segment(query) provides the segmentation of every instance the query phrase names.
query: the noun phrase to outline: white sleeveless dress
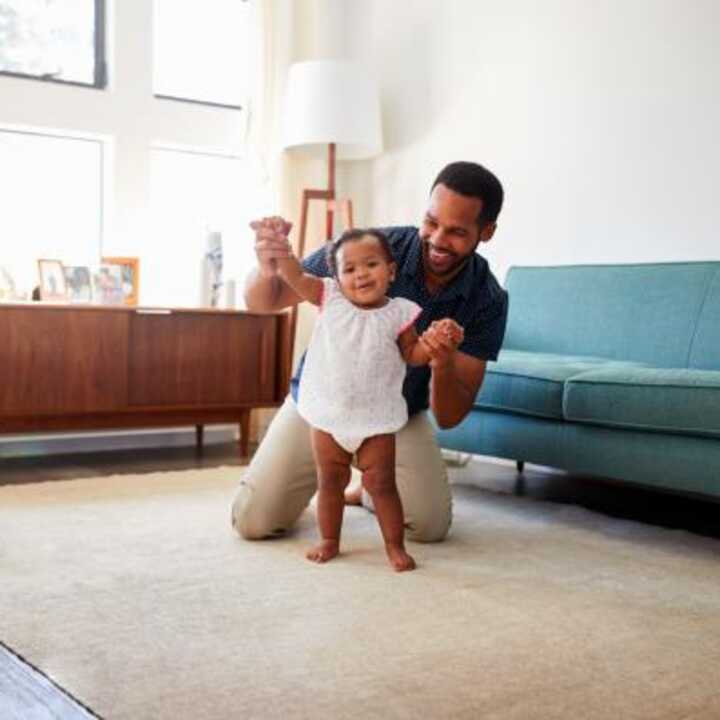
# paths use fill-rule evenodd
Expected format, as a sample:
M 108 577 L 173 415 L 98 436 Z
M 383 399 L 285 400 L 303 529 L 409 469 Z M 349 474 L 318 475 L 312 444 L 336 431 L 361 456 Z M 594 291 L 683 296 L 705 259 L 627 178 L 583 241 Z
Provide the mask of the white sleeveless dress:
M 379 434 L 394 433 L 404 426 L 408 419 L 406 402 L 402 394 L 402 387 L 406 372 L 406 364 L 401 355 L 397 341 L 399 335 L 414 323 L 421 311 L 421 306 L 404 298 L 391 298 L 383 308 L 367 309 L 356 306 L 345 297 L 334 278 L 323 278 L 324 292 L 308 350 L 299 386 L 298 412 L 311 426 L 329 433 L 348 453 L 354 453 L 366 438 Z

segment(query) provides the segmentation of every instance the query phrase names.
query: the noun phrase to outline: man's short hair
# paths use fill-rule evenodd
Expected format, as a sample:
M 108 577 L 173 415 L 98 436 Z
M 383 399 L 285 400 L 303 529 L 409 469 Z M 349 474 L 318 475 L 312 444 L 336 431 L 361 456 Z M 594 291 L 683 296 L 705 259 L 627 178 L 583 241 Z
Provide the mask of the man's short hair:
M 477 198 L 482 201 L 482 210 L 478 218 L 478 226 L 483 227 L 486 223 L 495 222 L 502 208 L 504 193 L 502 185 L 496 176 L 480 164 L 464 161 L 457 161 L 449 164 L 440 171 L 432 186 L 431 193 L 437 184 L 441 184 L 462 195 Z

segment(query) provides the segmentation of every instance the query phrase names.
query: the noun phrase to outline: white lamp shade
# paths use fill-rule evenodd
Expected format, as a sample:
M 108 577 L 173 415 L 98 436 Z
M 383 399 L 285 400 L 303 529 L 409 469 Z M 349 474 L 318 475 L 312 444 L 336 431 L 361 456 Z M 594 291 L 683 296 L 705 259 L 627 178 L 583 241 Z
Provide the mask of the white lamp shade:
M 374 156 L 382 152 L 382 138 L 379 97 L 376 85 L 360 66 L 349 61 L 329 60 L 298 62 L 290 67 L 283 111 L 283 124 L 282 143 L 284 148 L 333 143 L 337 144 L 337 156 L 341 159 L 360 159 Z

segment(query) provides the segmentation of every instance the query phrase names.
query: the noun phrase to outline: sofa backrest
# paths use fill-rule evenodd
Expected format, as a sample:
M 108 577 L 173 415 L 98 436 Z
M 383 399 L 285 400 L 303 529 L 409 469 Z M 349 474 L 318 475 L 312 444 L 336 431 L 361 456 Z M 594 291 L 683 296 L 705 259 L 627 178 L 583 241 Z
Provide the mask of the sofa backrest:
M 689 357 L 688 367 L 702 369 L 720 369 L 720 269 L 718 269 L 711 282 L 700 313 Z
M 720 262 L 536 267 L 512 267 L 505 280 L 510 296 L 508 327 L 504 348 L 577 355 L 589 355 L 647 363 L 661 367 L 701 367 L 707 369 L 720 369 L 719 345 L 720 339 Z

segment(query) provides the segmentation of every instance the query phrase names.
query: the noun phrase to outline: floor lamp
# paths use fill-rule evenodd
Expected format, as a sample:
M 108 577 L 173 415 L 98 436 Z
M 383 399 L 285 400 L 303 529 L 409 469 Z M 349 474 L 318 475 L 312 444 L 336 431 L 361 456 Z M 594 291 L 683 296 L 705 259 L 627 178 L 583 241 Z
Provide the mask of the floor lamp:
M 283 148 L 300 148 L 327 147 L 327 189 L 303 189 L 299 232 L 296 253 L 300 259 L 305 254 L 308 215 L 311 202 L 324 201 L 326 214 L 326 242 L 333 238 L 334 215 L 339 214 L 348 228 L 354 227 L 352 202 L 349 198 L 337 199 L 336 194 L 336 160 L 365 159 L 381 153 L 382 139 L 379 96 L 376 86 L 363 67 L 356 63 L 339 60 L 318 60 L 294 63 L 289 70 L 283 109 Z M 294 307 L 290 325 L 290 357 L 294 346 L 298 310 Z

